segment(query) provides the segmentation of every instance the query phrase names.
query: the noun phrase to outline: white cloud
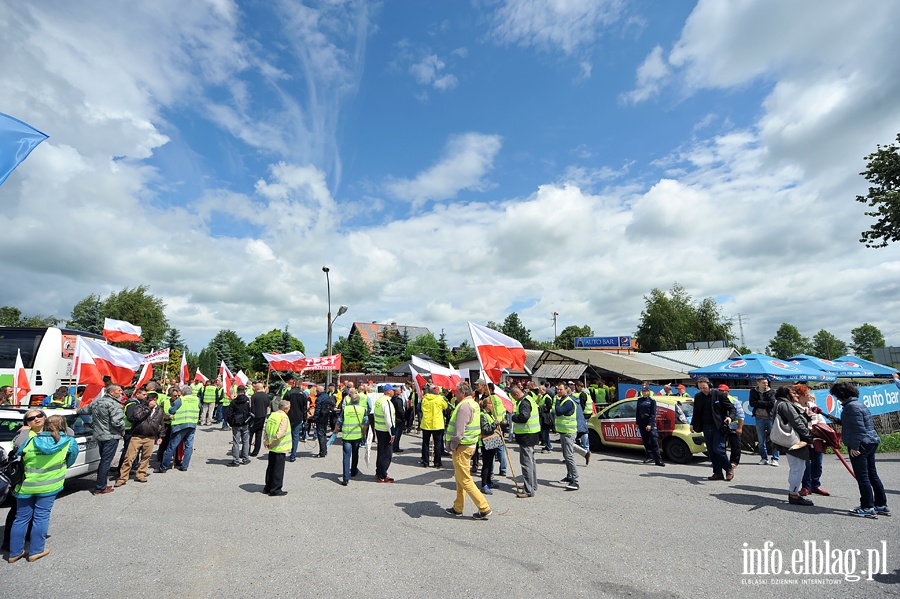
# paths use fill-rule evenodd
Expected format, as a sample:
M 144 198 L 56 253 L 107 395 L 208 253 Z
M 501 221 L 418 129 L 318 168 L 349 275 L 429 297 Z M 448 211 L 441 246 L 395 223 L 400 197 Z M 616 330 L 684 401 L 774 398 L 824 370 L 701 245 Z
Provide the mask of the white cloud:
M 493 24 L 491 35 L 499 42 L 537 48 L 546 51 L 559 51 L 567 55 L 571 55 L 592 44 L 599 36 L 604 28 L 617 21 L 621 16 L 624 4 L 622 0 L 504 0 L 492 16 Z
M 388 182 L 385 187 L 388 194 L 398 199 L 412 202 L 414 208 L 418 208 L 429 201 L 452 199 L 461 190 L 483 191 L 489 185 L 483 178 L 493 167 L 493 162 L 502 145 L 501 136 L 476 133 L 467 133 L 451 137 L 446 146 L 443 155 L 439 161 L 412 179 L 399 179 Z
M 432 54 L 424 57 L 419 61 L 410 66 L 410 72 L 420 85 L 430 86 L 441 91 L 452 89 L 458 84 L 458 79 L 452 74 L 442 72 L 447 65 L 436 55 Z
M 637 69 L 635 89 L 622 95 L 621 99 L 626 102 L 633 103 L 642 102 L 658 94 L 660 86 L 671 73 L 663 57 L 663 48 L 657 44 Z

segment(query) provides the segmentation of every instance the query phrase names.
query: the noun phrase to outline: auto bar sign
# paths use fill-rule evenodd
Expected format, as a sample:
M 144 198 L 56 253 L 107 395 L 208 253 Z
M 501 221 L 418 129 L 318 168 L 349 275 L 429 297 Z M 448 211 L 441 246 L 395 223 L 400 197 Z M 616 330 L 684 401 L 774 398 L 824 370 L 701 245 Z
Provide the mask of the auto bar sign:
M 606 337 L 575 337 L 575 348 L 583 348 L 587 349 L 594 348 L 630 348 L 632 344 L 632 340 L 631 336 L 610 336 Z

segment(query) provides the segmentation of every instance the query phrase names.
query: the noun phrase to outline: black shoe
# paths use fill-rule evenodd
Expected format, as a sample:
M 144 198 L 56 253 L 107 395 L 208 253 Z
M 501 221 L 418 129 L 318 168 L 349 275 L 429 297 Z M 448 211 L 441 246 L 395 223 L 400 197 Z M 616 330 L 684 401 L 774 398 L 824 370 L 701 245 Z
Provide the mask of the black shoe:
M 358 471 L 351 471 L 350 475 L 351 477 L 352 478 L 357 476 L 358 475 Z
M 246 458 L 241 460 L 241 464 L 244 465 L 248 464 L 252 461 Z
M 347 486 L 348 486 L 349 481 L 345 479 L 341 481 L 341 485 L 346 487 Z
M 187 470 L 188 469 L 184 467 L 179 465 L 177 468 L 179 471 L 186 472 Z
M 458 512 L 457 513 L 453 507 L 445 508 L 445 512 L 452 516 L 457 517 L 462 517 L 464 513 Z
M 402 453 L 406 450 L 402 449 L 398 449 L 400 448 L 392 450 L 396 453 Z
M 654 465 L 661 467 L 665 467 L 665 463 L 661 462 L 656 462 L 656 464 Z
M 649 462 L 654 461 L 652 459 L 648 457 L 649 458 L 645 458 L 643 461 L 644 464 L 651 463 Z
M 241 465 L 240 462 L 231 462 L 227 464 L 227 466 L 232 467 L 238 467 Z
M 291 462 L 295 462 L 296 460 L 296 458 L 287 458 L 286 461 Z
M 796 498 L 789 495 L 788 501 L 790 505 L 813 506 L 814 504 L 813 502 L 803 497 L 797 496 Z
M 273 497 L 284 496 L 288 494 L 288 492 L 286 491 L 280 490 L 278 491 L 273 491 L 269 493 L 269 496 Z

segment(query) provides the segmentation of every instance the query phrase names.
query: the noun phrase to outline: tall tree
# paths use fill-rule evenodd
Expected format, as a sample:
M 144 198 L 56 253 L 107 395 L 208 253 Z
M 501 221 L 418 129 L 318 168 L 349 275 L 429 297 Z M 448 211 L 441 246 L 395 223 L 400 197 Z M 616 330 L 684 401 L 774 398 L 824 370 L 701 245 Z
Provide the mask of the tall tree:
M 889 243 L 900 240 L 900 145 L 881 146 L 879 143 L 875 152 L 867 156 L 867 169 L 860 173 L 871 185 L 866 196 L 856 196 L 857 201 L 875 209 L 864 214 L 875 218 L 876 222 L 866 231 L 861 234 L 860 242 L 871 248 L 886 247 Z M 896 140 L 900 143 L 900 133 Z
M 179 329 L 173 328 L 169 328 L 164 337 L 162 344 L 163 348 L 167 348 L 171 349 L 182 348 L 185 346 L 185 340 L 181 337 Z
M 575 349 L 575 337 L 593 337 L 593 330 L 588 324 L 581 327 L 574 325 L 570 325 L 563 329 L 558 335 L 556 344 L 559 349 Z
M 451 354 L 446 335 L 443 328 L 438 338 L 439 355 L 437 360 L 441 365 L 449 364 L 451 358 Z
M 350 363 L 365 363 L 369 356 L 370 350 L 357 329 L 353 329 L 350 334 L 347 341 L 346 347 L 343 354 Z
M 503 324 L 501 325 L 500 332 L 520 342 L 525 347 L 532 347 L 535 343 L 531 336 L 531 331 L 524 326 L 519 316 L 516 312 L 511 312 L 504 320 Z
M 463 340 L 452 352 L 451 362 L 459 364 L 458 363 L 474 359 L 478 356 L 477 355 L 475 348 L 470 345 L 468 340 Z
M 250 363 L 251 368 L 256 372 L 265 372 L 269 366 L 263 357 L 262 353 L 288 353 L 292 351 L 300 351 L 305 353 L 305 348 L 302 342 L 288 333 L 288 348 L 287 352 L 284 351 L 284 331 L 277 329 L 273 329 L 270 331 L 260 335 L 247 345 L 246 350 Z
M 206 377 L 212 377 L 218 374 L 218 371 L 220 364 L 214 349 L 207 347 L 199 352 L 197 366 Z
M 233 331 L 228 329 L 225 329 L 218 332 L 209 343 L 208 347 L 216 352 L 218 361 L 224 361 L 232 373 L 236 373 L 239 370 L 250 370 L 250 366 L 247 354 L 247 347 L 243 340 Z
M 811 352 L 814 356 L 825 359 L 832 360 L 849 352 L 846 343 L 842 341 L 828 331 L 822 329 L 813 336 Z
M 730 340 L 733 336 L 731 332 L 732 322 L 721 315 L 719 307 L 711 297 L 696 303 L 682 286 L 676 282 L 668 293 L 655 288 L 651 290 L 649 296 L 644 296 L 645 305 L 638 328 L 635 334 L 641 352 L 684 349 L 687 343 L 694 342 Z
M 405 352 L 403 356 L 404 360 L 409 360 L 414 355 L 423 354 L 433 361 L 440 363 L 442 353 L 438 341 L 431 332 L 419 336 L 408 344 Z
M 103 316 L 114 319 L 123 320 L 142 327 L 142 342 L 131 344 L 123 344 L 137 351 L 146 352 L 155 347 L 160 347 L 163 339 L 169 327 L 165 312 L 165 303 L 159 298 L 149 293 L 147 286 L 142 285 L 132 289 L 124 288 L 118 292 L 114 292 L 103 302 L 102 311 Z
M 71 311 L 71 316 L 66 325 L 68 328 L 97 334 L 101 334 L 103 329 L 104 320 L 102 304 L 100 296 L 96 294 L 92 294 L 77 302 Z
M 384 344 L 382 340 L 379 339 L 374 342 L 372 350 L 365 362 L 362 370 L 367 374 L 381 375 L 385 374 L 386 369 L 385 360 L 385 353 Z
M 767 354 L 781 359 L 785 359 L 797 354 L 806 354 L 810 352 L 810 343 L 808 338 L 802 336 L 799 331 L 795 326 L 788 323 L 782 323 L 775 335 L 770 341 L 766 349 Z
M 850 346 L 856 356 L 868 360 L 873 360 L 873 353 L 871 349 L 885 347 L 885 339 L 880 330 L 876 327 L 865 322 L 863 325 L 851 330 L 851 341 Z

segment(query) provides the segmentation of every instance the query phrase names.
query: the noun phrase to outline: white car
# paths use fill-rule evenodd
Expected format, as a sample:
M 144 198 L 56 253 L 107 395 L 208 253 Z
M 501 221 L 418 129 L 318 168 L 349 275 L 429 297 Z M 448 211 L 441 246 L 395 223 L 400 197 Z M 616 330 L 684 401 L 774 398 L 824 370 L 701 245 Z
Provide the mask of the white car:
M 75 410 L 67 409 L 40 408 L 49 416 L 58 414 L 65 417 L 68 427 L 72 429 L 79 448 L 79 454 L 73 466 L 67 469 L 66 475 L 67 479 L 88 474 L 97 470 L 100 459 L 98 444 L 93 438 L 90 416 L 78 416 Z M 30 408 L 6 408 L 0 409 L 0 445 L 9 456 L 12 442 L 24 424 L 25 413 L 36 408 Z

